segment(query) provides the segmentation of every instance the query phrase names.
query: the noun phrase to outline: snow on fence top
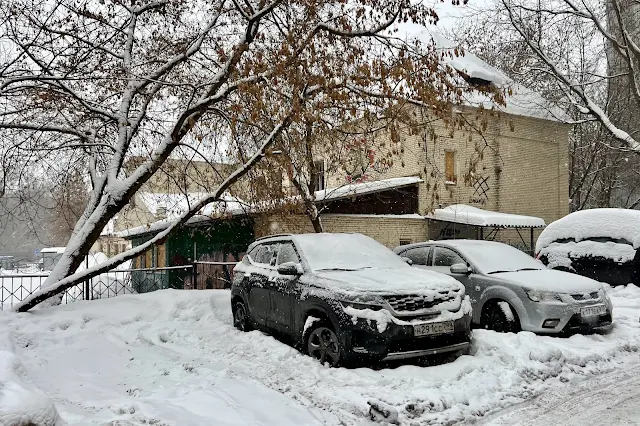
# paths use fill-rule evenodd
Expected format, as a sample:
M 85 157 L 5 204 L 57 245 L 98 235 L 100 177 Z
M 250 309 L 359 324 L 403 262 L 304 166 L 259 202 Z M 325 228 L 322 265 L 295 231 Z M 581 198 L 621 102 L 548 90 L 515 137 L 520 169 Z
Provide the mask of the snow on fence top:
M 536 217 L 519 215 L 489 211 L 463 204 L 457 204 L 440 209 L 436 209 L 433 214 L 427 216 L 432 219 L 457 223 L 486 227 L 515 228 L 541 228 L 545 226 L 544 220 Z
M 536 253 L 548 246 L 555 241 L 562 240 L 572 240 L 576 242 L 596 238 L 606 238 L 627 241 L 636 249 L 640 247 L 640 211 L 625 209 L 603 208 L 578 211 L 570 214 L 550 224 L 540 235 L 536 244 Z

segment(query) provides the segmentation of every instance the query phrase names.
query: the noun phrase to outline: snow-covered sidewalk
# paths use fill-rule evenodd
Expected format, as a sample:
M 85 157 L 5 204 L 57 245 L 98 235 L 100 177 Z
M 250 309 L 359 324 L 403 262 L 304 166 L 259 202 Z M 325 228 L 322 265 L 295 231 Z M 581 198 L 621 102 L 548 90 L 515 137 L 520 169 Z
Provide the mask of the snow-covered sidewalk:
M 368 423 L 369 400 L 379 401 L 397 408 L 400 424 L 448 424 L 474 421 L 490 412 L 521 402 L 558 387 L 571 387 L 585 379 L 628 368 L 640 358 L 640 288 L 629 286 L 610 290 L 614 306 L 615 327 L 610 334 L 559 338 L 539 336 L 530 333 L 502 334 L 481 330 L 475 331 L 474 355 L 462 357 L 450 364 L 428 367 L 410 365 L 376 370 L 364 368 L 353 370 L 327 368 L 271 337 L 258 332 L 242 333 L 232 328 L 228 291 L 160 291 L 143 295 L 127 295 L 105 300 L 75 303 L 25 314 L 0 312 L 0 329 L 22 366 L 19 379 L 34 389 L 39 388 L 54 402 L 61 417 L 71 425 L 140 425 L 145 424 L 189 426 L 206 424 L 227 425 L 359 425 Z M 0 395 L 7 389 L 0 383 Z

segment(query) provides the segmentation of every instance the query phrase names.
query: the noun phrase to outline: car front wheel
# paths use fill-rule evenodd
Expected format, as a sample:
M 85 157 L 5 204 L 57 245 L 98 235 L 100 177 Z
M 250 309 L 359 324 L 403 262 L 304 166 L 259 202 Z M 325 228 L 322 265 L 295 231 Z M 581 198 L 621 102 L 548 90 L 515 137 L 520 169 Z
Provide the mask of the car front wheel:
M 324 321 L 320 321 L 315 323 L 309 331 L 306 340 L 306 344 L 307 354 L 316 359 L 322 364 L 327 363 L 332 367 L 336 367 L 340 365 L 342 360 L 342 353 L 337 335 L 330 324 Z
M 496 301 L 485 307 L 482 314 L 482 327 L 499 332 L 511 332 L 516 333 L 521 330 L 519 318 L 513 308 L 506 301 Z
M 252 328 L 249 319 L 247 310 L 244 302 L 240 301 L 234 304 L 233 309 L 233 323 L 236 328 L 241 331 L 251 331 Z

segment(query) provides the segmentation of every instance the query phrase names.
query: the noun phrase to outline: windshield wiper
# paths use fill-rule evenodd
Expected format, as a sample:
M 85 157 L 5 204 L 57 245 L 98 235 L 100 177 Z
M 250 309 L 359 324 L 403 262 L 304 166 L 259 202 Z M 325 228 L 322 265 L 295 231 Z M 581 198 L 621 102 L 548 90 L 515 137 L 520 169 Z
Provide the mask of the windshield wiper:
M 357 269 L 350 268 L 352 269 L 346 268 L 325 268 L 319 269 L 316 271 L 358 271 L 360 270 L 374 268 L 372 267 L 363 267 L 361 268 L 355 268 Z
M 528 271 L 537 270 L 541 270 L 540 268 L 536 268 L 529 267 L 525 268 L 521 268 L 516 270 L 515 272 L 522 271 Z
M 489 272 L 486 274 L 490 274 L 503 273 L 513 272 L 515 271 L 503 270 L 499 270 L 495 271 Z
M 323 268 L 321 269 L 316 270 L 318 271 L 356 271 L 357 269 L 336 268 L 335 268 Z

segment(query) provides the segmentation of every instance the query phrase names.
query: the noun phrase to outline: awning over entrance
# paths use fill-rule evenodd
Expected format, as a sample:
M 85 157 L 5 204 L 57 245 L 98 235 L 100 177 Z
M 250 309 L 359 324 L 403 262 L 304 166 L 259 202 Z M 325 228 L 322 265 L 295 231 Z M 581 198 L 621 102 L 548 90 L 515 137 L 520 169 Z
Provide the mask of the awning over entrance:
M 426 218 L 430 220 L 429 231 L 429 238 L 433 240 L 450 239 L 460 239 L 464 238 L 494 240 L 501 229 L 514 229 L 517 233 L 522 244 L 518 247 L 533 255 L 534 247 L 534 228 L 544 228 L 546 225 L 543 219 L 536 217 L 489 211 L 463 204 L 456 204 L 445 208 L 437 209 Z M 529 229 L 529 242 L 525 242 L 525 238 L 521 233 L 521 229 Z
M 467 205 L 461 204 L 457 204 L 440 209 L 436 209 L 434 213 L 428 217 L 432 219 L 469 225 L 497 228 L 542 228 L 546 226 L 545 221 L 537 217 L 512 214 L 490 211 Z

